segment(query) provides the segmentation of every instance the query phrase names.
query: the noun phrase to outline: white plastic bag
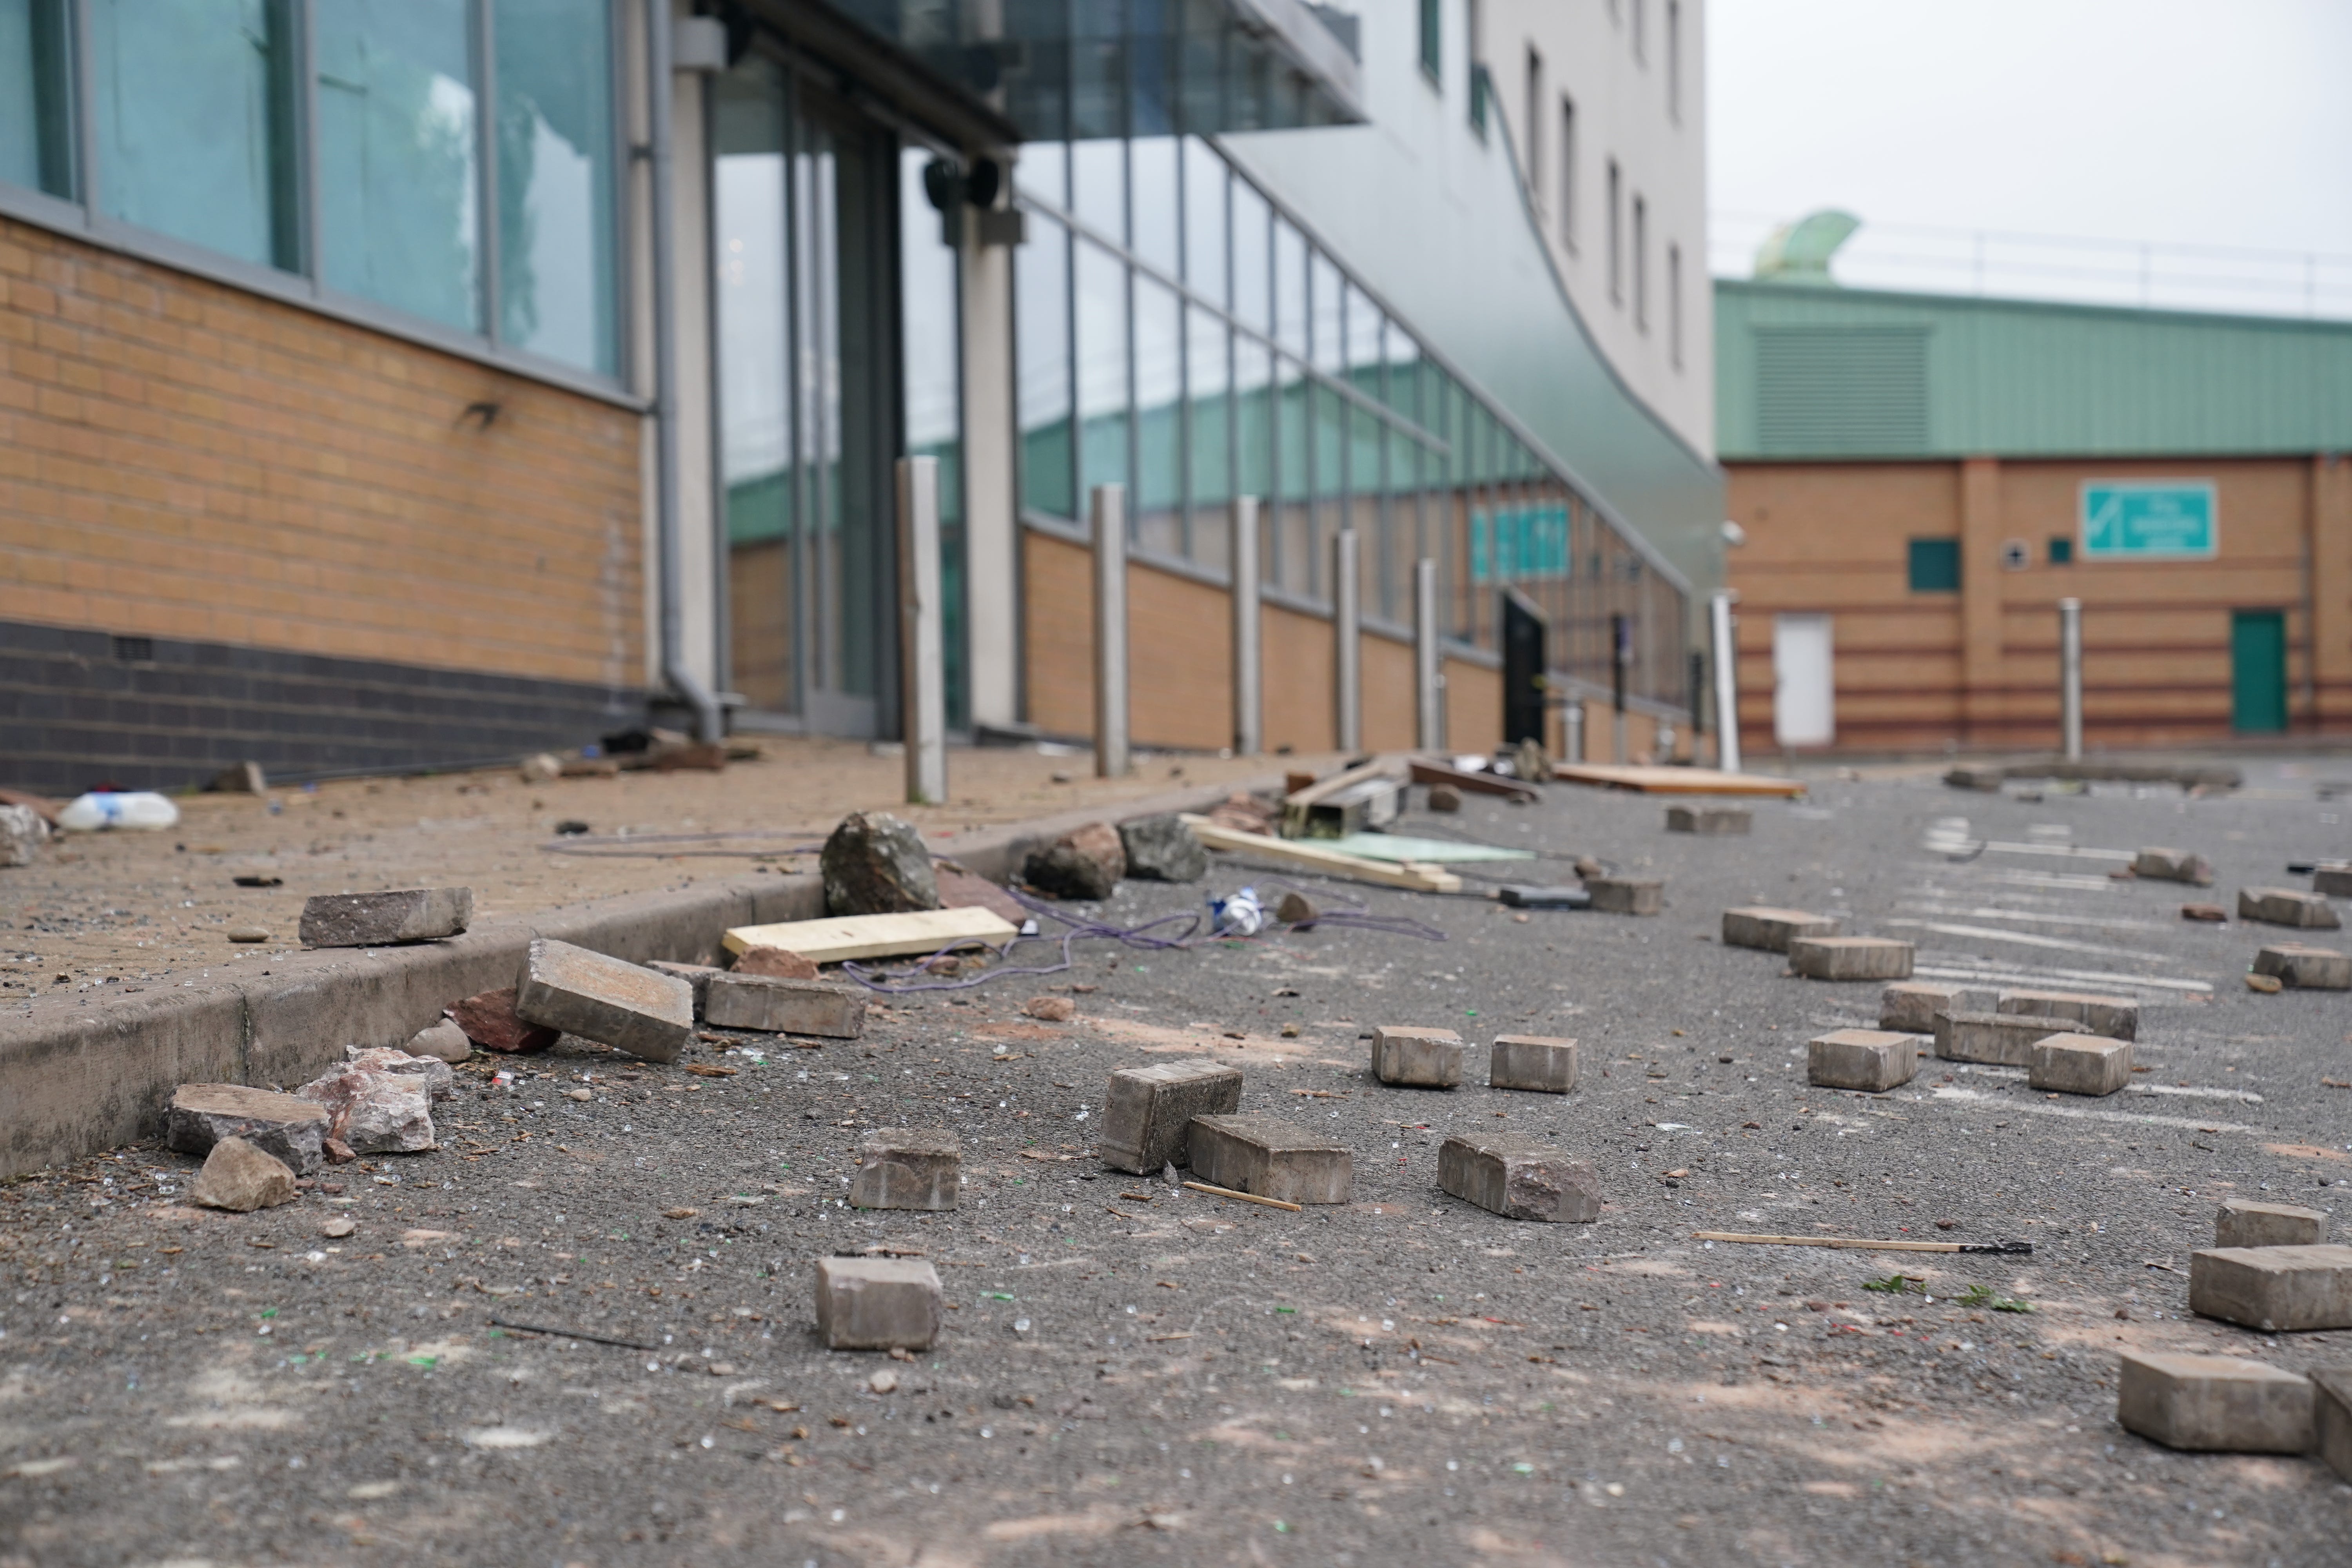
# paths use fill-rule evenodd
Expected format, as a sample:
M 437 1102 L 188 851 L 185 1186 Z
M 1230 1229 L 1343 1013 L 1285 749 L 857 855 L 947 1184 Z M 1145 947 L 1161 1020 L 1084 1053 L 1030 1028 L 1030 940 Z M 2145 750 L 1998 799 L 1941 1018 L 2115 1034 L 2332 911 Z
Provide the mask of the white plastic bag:
M 163 795 L 149 792 L 85 793 L 59 812 L 58 826 L 68 831 L 87 832 L 116 829 L 163 830 L 176 826 L 181 816 L 176 805 Z

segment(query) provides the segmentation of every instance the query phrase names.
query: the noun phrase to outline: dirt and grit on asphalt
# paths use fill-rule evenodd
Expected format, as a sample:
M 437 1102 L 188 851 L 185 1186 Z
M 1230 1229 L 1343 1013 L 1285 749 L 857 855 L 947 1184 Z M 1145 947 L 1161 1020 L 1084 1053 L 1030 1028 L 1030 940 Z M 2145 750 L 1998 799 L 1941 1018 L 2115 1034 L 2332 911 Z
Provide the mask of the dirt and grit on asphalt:
M 430 1152 L 327 1167 L 296 1203 L 240 1216 L 187 1205 L 195 1161 L 144 1145 L 0 1188 L 0 1563 L 808 1563 L 856 1568 L 1037 1563 L 2342 1564 L 2352 1495 L 2318 1459 L 2170 1453 L 2116 1426 L 2116 1352 L 2134 1348 L 2245 1354 L 2297 1372 L 2352 1360 L 2347 1333 L 2262 1334 L 2188 1315 L 2186 1268 L 2232 1195 L 2337 1210 L 2352 1171 L 2352 1003 L 2343 992 L 2254 993 L 2242 977 L 2273 928 L 2183 921 L 2179 910 L 2344 848 L 2324 764 L 2264 762 L 2228 797 L 2116 785 L 2032 800 L 1946 789 L 1930 775 L 1817 781 L 1802 802 L 1758 802 L 1749 837 L 1668 835 L 1663 801 L 1556 785 L 1530 807 L 1487 798 L 1399 826 L 1538 851 L 1512 880 L 1569 882 L 1577 855 L 1666 882 L 1662 916 L 1507 910 L 1489 902 L 1302 881 L 1319 903 L 1428 921 L 1445 940 L 1336 926 L 1159 951 L 1081 942 L 1069 972 L 882 999 L 860 1041 L 812 1043 L 706 1029 L 680 1062 L 655 1067 L 568 1039 L 547 1056 L 467 1063 Z M 1792 978 L 1782 957 L 1718 943 L 1723 909 L 1786 905 L 1916 942 L 1922 978 L 2131 994 L 2142 1006 L 2134 1083 L 2105 1100 L 2032 1092 L 2021 1071 L 1937 1062 L 1885 1096 L 1808 1088 L 1804 1043 L 1827 1029 L 1876 1026 L 1879 987 Z M 1110 1070 L 1205 1056 L 1243 1069 L 1243 1111 L 1281 1115 L 1353 1151 L 1352 1201 L 1284 1213 L 1108 1170 L 1090 1154 Z M 945 1334 L 913 1360 L 824 1351 L 813 1327 L 814 1260 L 868 1250 L 925 1258 L 946 1282 Z M 1443 1194 L 1438 1144 L 1475 1131 L 1536 1135 L 1594 1163 L 1607 1204 L 1597 1224 L 1513 1224 Z M 951 1128 L 968 1180 L 953 1214 L 866 1214 L 844 1206 L 864 1128 Z M 1461 1089 L 1391 1089 L 1370 1078 L 1366 1034 L 1378 1024 L 1451 1026 L 1472 1044 Z M 1582 1078 L 1565 1097 L 1486 1088 L 1486 1045 L 1496 1033 L 1577 1037 Z M 1699 1242 L 1696 1230 L 2032 1242 L 2032 1256 L 1845 1252 Z M 1127 885 L 1092 913 L 1128 926 L 1276 876 L 1217 857 L 1206 886 Z M 2200 851 L 2219 872 L 2211 890 L 2109 876 L 2145 844 Z M 1040 994 L 1076 1004 L 1066 1024 L 1024 1015 Z

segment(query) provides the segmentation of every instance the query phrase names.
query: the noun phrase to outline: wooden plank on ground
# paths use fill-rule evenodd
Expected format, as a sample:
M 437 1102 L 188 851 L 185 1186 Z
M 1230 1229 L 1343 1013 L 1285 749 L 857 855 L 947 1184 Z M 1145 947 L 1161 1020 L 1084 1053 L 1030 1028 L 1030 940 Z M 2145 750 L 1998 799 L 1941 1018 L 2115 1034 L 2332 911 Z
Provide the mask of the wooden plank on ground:
M 1656 766 L 1627 766 L 1561 763 L 1555 766 L 1554 777 L 1560 781 L 1652 794 L 1793 797 L 1806 793 L 1806 784 L 1801 780 L 1743 773 L 1736 773 L 1693 767 Z
M 999 947 L 1019 935 L 1017 928 L 992 910 L 977 907 L 825 919 L 734 928 L 724 932 L 723 944 L 738 955 L 752 946 L 782 947 L 819 963 L 931 952 L 957 940 L 974 939 Z
M 1460 769 L 1446 763 L 1417 757 L 1410 762 L 1410 782 L 1425 784 L 1443 783 L 1451 784 L 1463 791 L 1535 800 L 1539 799 L 1539 791 L 1522 781 L 1488 772 Z
M 1251 855 L 1278 864 L 1347 879 L 1419 891 L 1450 893 L 1461 890 L 1461 879 L 1437 867 L 1418 862 L 1386 864 L 1331 850 L 1307 841 L 1295 841 L 1227 828 L 1206 817 L 1187 814 L 1182 818 L 1206 847 Z

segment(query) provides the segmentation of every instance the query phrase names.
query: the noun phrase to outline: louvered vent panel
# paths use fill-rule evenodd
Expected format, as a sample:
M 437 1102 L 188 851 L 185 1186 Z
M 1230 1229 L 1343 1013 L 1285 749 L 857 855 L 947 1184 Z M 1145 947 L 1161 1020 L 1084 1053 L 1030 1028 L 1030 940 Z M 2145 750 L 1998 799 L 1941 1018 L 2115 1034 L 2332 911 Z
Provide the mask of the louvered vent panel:
M 1764 328 L 1756 331 L 1759 446 L 1767 455 L 1819 456 L 1922 452 L 1927 445 L 1926 328 L 1894 327 Z

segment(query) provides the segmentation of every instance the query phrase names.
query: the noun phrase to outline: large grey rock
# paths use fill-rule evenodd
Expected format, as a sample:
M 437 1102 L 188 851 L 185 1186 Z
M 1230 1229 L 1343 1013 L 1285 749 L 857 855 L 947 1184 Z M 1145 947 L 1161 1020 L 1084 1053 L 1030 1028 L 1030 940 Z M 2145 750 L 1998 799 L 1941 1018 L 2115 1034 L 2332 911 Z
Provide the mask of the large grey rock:
M 1352 1176 L 1351 1151 L 1328 1137 L 1269 1116 L 1217 1115 L 1198 1117 L 1192 1122 L 1190 1145 L 1191 1169 L 1201 1182 L 1261 1196 L 1301 1204 L 1335 1204 L 1348 1202 Z
M 459 1026 L 446 1017 L 418 1032 L 408 1044 L 407 1055 L 435 1058 L 446 1063 L 462 1062 L 469 1058 L 474 1048 L 471 1041 Z
M 1097 1156 L 1113 1168 L 1143 1174 L 1157 1174 L 1168 1164 L 1189 1164 L 1191 1124 L 1195 1116 L 1235 1113 L 1239 1108 L 1244 1079 L 1240 1069 L 1203 1058 L 1120 1069 L 1109 1074 Z
M 1201 879 L 1208 873 L 1208 854 L 1191 829 L 1176 815 L 1167 814 L 1131 820 L 1118 825 L 1128 877 L 1188 884 Z
M 703 999 L 703 1017 L 711 1026 L 845 1039 L 862 1036 L 866 1012 L 866 994 L 862 987 L 842 983 L 721 972 L 707 980 Z
M 1602 1198 L 1597 1173 L 1591 1163 L 1524 1137 L 1448 1137 L 1439 1150 L 1438 1180 L 1443 1191 L 1506 1218 L 1548 1222 L 1592 1222 L 1600 1217 Z
M 47 821 L 29 806 L 21 805 L 0 805 L 0 868 L 22 867 L 33 864 L 35 848 L 49 835 Z
M 609 1046 L 646 1060 L 672 1061 L 686 1048 L 693 1031 L 693 989 L 687 982 L 562 942 L 536 937 L 530 944 L 519 981 L 515 1011 L 521 1019 Z
M 861 1144 L 858 1167 L 847 1199 L 853 1207 L 942 1212 L 958 1208 L 961 1181 L 960 1140 L 950 1131 L 877 1127 L 866 1133 Z
M 465 932 L 470 922 L 474 895 L 469 888 L 435 888 L 362 894 L 317 895 L 306 900 L 299 927 L 300 940 L 309 947 L 380 946 L 446 938 Z
M 938 1339 L 942 1315 L 942 1287 L 933 1264 L 919 1258 L 824 1258 L 815 1266 L 815 1305 L 818 1331 L 832 1350 L 927 1349 Z
M 345 1047 L 346 1071 L 388 1072 L 413 1077 L 424 1082 L 431 1100 L 438 1103 L 453 1100 L 455 1093 L 455 1073 L 446 1059 L 434 1056 L 404 1051 L 392 1047 Z
M 206 1154 L 223 1139 L 237 1138 L 251 1143 L 302 1175 L 317 1169 L 323 1163 L 322 1142 L 330 1128 L 330 1113 L 319 1105 L 296 1096 L 233 1084 L 186 1084 L 176 1089 L 166 1112 L 166 1135 L 169 1147 L 183 1153 Z
M 1048 895 L 1064 900 L 1097 900 L 1109 897 L 1127 872 L 1126 855 L 1119 833 L 1108 824 L 1099 822 L 1083 826 L 1027 857 L 1023 872 L 1025 880 Z
M 2252 1361 L 2228 1356 L 2120 1352 L 2117 1420 L 2126 1429 L 2172 1448 L 2193 1451 L 2301 1453 L 2312 1447 L 2314 1425 L 2313 1388 L 2306 1378 Z
M 294 1173 L 284 1162 L 243 1138 L 228 1137 L 214 1144 L 189 1194 L 193 1203 L 240 1214 L 292 1201 L 297 1195 Z
M 819 860 L 828 914 L 845 916 L 922 910 L 939 908 L 938 888 L 929 852 L 915 826 L 892 815 L 853 813 L 844 817 L 825 841 Z
M 327 1109 L 332 1119 L 329 1133 L 358 1154 L 425 1152 L 436 1146 L 430 1112 L 430 1080 L 421 1074 L 372 1069 L 354 1064 L 303 1085 L 299 1095 Z
M 2269 1332 L 2313 1331 L 2352 1327 L 2352 1247 L 2330 1244 L 2280 1247 L 2215 1248 L 2191 1252 L 2189 1304 L 2192 1312 Z

